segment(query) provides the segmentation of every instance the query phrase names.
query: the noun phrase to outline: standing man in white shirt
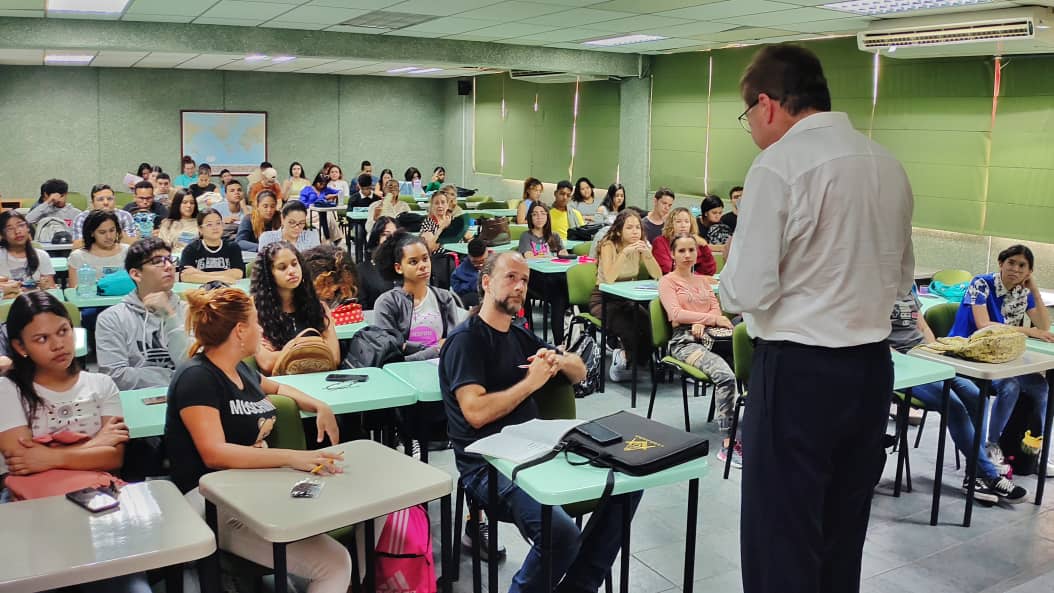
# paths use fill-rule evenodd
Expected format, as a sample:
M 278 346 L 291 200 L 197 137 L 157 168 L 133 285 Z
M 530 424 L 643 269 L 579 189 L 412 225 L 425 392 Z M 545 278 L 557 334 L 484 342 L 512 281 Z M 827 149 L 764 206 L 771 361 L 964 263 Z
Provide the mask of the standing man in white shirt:
M 886 338 L 890 332 L 889 311 L 898 295 L 908 293 L 913 281 L 914 260 L 911 240 L 912 192 L 902 166 L 883 148 L 853 129 L 846 114 L 831 111 L 831 96 L 818 58 L 807 49 L 789 45 L 773 45 L 758 51 L 739 83 L 746 109 L 740 118 L 761 150 L 747 175 L 737 229 L 721 279 L 722 309 L 743 313 L 750 335 L 757 339 L 743 428 L 744 466 L 742 481 L 741 548 L 744 593 L 858 593 L 861 562 L 873 491 L 886 460 L 882 442 L 892 389 L 893 369 Z

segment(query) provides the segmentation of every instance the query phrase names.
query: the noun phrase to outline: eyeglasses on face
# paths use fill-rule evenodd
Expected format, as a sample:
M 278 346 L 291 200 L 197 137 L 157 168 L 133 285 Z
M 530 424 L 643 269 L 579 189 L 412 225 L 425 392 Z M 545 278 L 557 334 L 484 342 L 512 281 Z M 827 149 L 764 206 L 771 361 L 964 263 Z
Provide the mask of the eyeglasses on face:
M 143 262 L 152 266 L 160 267 L 166 264 L 177 265 L 179 258 L 173 255 L 158 255 L 160 256 L 155 256 Z
M 756 98 L 737 118 L 740 124 L 746 131 L 750 132 L 750 125 L 748 115 L 751 110 L 758 105 L 760 99 Z
M 291 229 L 304 229 L 307 225 L 307 221 L 296 221 L 286 220 L 283 224 L 287 227 Z

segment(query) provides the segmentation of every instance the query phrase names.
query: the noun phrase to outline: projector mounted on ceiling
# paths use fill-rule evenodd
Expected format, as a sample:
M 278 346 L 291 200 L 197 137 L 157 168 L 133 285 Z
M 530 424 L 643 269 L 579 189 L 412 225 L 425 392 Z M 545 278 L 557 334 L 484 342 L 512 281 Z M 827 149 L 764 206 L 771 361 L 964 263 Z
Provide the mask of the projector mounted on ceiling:
M 935 57 L 1054 53 L 1054 32 L 1049 28 L 1054 22 L 1051 8 L 1030 7 L 1023 8 L 974 12 L 953 13 L 933 16 L 876 21 L 870 28 L 857 34 L 859 50 L 883 54 L 893 58 L 930 58 Z
M 510 73 L 512 79 L 538 83 L 572 83 L 577 81 L 586 82 L 591 81 L 608 80 L 608 76 L 588 75 L 578 75 L 571 73 L 548 71 L 538 71 L 512 70 Z

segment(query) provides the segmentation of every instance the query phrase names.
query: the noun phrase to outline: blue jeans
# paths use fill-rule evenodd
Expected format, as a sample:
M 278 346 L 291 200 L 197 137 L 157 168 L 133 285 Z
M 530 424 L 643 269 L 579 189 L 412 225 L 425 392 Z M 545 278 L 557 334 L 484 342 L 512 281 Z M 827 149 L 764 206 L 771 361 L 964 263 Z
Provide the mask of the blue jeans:
M 630 505 L 631 517 L 643 496 L 640 491 L 611 497 L 600 517 L 590 517 L 597 522 L 587 541 L 580 541 L 580 533 L 573 519 L 559 506 L 552 508 L 551 534 L 552 549 L 550 553 L 554 583 L 561 583 L 553 590 L 595 593 L 602 583 L 619 551 L 622 539 L 622 514 L 624 505 Z M 541 555 L 541 517 L 542 505 L 502 475 L 498 474 L 498 509 L 485 509 L 492 520 L 516 523 L 521 535 L 533 545 L 520 568 L 513 578 L 509 593 L 547 593 Z M 482 466 L 461 475 L 467 495 L 484 507 L 488 497 L 488 466 Z
M 1044 375 L 1036 373 L 1006 379 L 993 381 L 992 385 L 996 393 L 996 399 L 992 407 L 987 441 L 991 443 L 997 443 L 1012 413 L 1021 393 L 1025 393 L 1033 402 L 1036 426 L 1043 427 L 1048 397 L 1048 385 Z
M 951 382 L 947 423 L 953 441 L 959 450 L 965 452 L 971 447 L 975 436 L 973 419 L 978 407 L 980 392 L 978 386 L 963 377 L 954 377 Z M 911 396 L 923 402 L 928 410 L 940 411 L 943 382 L 935 382 L 911 388 Z M 998 471 L 982 448 L 979 452 L 977 470 L 979 476 L 989 478 L 998 478 Z

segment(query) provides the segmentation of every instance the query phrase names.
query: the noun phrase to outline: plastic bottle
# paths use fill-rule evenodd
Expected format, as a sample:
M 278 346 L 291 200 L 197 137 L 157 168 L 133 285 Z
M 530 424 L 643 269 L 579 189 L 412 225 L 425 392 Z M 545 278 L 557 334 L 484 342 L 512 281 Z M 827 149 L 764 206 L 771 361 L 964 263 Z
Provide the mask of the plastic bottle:
M 97 279 L 95 270 L 90 266 L 85 264 L 76 270 L 77 276 L 77 282 L 76 293 L 80 296 L 94 296 L 97 292 Z

